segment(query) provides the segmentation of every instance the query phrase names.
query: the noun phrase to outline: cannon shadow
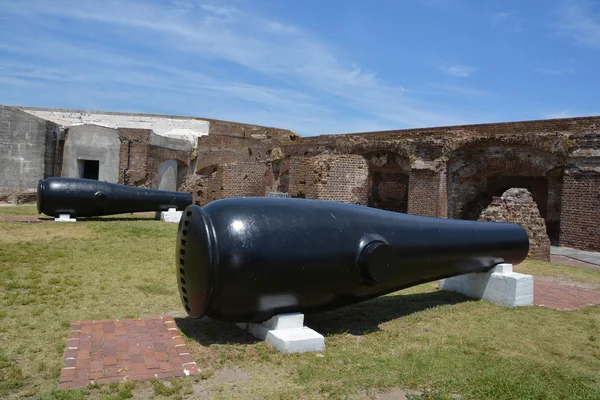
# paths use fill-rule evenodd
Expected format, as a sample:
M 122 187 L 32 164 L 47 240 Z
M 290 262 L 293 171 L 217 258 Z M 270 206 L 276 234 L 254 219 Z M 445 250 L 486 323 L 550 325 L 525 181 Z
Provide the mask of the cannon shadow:
M 98 222 L 123 221 L 153 221 L 157 220 L 153 216 L 119 217 L 107 217 L 102 216 L 98 217 L 76 217 L 77 221 Z M 53 217 L 42 216 L 37 218 L 41 221 L 49 222 L 53 222 L 55 218 Z
M 148 216 L 148 217 L 141 216 L 139 217 L 81 217 L 76 219 L 79 221 L 99 222 L 122 221 L 152 221 L 157 220 L 153 217 Z
M 440 291 L 403 295 L 399 294 L 384 296 L 360 303 L 333 310 L 305 315 L 305 325 L 326 336 L 335 334 L 348 333 L 355 335 L 363 335 L 380 330 L 379 325 L 389 321 L 440 306 L 457 304 L 474 300 L 459 294 Z M 182 318 L 175 318 L 176 323 L 180 330 L 187 336 L 206 346 L 213 344 L 248 344 L 258 342 L 253 336 L 231 323 L 213 320 L 206 317 L 200 319 Z
M 374 299 L 335 310 L 305 315 L 305 325 L 326 336 L 335 334 L 346 333 L 354 335 L 363 335 L 380 330 L 380 324 L 440 306 L 457 304 L 474 300 L 460 294 L 440 291 L 423 293 L 409 294 L 397 294 L 379 297 Z

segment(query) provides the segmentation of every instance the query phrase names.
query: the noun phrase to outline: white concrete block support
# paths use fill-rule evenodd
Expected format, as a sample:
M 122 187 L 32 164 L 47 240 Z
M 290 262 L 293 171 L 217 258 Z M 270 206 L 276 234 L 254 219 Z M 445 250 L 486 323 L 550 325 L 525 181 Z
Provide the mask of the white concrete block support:
M 71 218 L 70 214 L 59 214 L 59 217 L 54 219 L 55 222 L 76 222 L 76 219 L 72 218 Z
M 325 348 L 324 337 L 317 332 L 303 325 L 304 319 L 304 315 L 300 313 L 285 314 L 277 315 L 262 323 L 242 323 L 238 324 L 239 327 L 249 332 L 259 340 L 264 340 L 278 350 L 283 353 L 319 352 L 323 352 Z
M 165 222 L 175 223 L 179 223 L 182 216 L 183 211 L 178 211 L 174 208 L 169 208 L 169 210 L 165 212 L 163 210 L 160 214 L 160 219 Z
M 507 307 L 529 306 L 533 304 L 533 276 L 512 272 L 512 264 L 500 264 L 488 272 L 482 273 L 476 273 L 448 278 L 439 281 L 439 289 L 441 290 L 460 293 L 468 297 L 485 300 L 494 304 Z

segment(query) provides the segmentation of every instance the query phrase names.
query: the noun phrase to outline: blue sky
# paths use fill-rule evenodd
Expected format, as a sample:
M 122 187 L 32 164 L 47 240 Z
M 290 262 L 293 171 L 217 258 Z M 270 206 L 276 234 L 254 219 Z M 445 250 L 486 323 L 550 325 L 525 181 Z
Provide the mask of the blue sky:
M 189 115 L 288 128 L 304 135 L 592 115 L 600 115 L 600 1 L 582 0 L 363 0 L 227 0 L 215 2 L 198 0 L 34 0 L 0 1 L 0 104 Z

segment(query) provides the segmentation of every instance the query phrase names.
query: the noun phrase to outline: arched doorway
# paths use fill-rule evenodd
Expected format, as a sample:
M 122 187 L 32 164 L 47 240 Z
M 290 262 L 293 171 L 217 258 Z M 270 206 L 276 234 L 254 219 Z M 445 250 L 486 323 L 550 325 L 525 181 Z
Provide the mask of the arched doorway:
M 529 146 L 504 145 L 489 142 L 467 145 L 455 150 L 447 163 L 448 214 L 450 218 L 476 220 L 484 209 L 492 202 L 493 198 L 499 196 L 505 191 L 511 188 L 524 188 L 530 191 L 546 224 L 547 233 L 553 244 L 558 244 L 560 233 L 560 218 L 562 191 L 562 179 L 564 171 L 564 160 L 553 154 Z
M 368 197 L 367 205 L 370 207 L 392 211 L 406 213 L 408 209 L 408 189 L 410 165 L 408 158 L 399 155 L 391 152 L 381 151 L 368 153 L 363 155 L 367 162 L 369 170 L 369 177 L 370 183 L 368 191 Z
M 173 159 L 169 159 L 160 163 L 158 169 L 157 188 L 161 190 L 177 191 L 187 174 L 188 170 L 187 166 L 179 160 Z

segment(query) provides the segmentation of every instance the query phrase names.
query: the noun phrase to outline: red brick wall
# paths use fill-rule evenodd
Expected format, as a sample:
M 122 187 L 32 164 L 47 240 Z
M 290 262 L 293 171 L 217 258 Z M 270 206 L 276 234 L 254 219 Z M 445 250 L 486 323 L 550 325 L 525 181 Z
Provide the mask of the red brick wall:
M 565 174 L 563 186 L 561 221 L 561 230 L 560 245 L 564 246 L 593 251 L 600 251 L 600 174 L 590 172 L 588 173 L 577 173 Z
M 367 162 L 361 155 L 327 155 L 311 157 L 298 157 L 291 160 L 289 183 L 288 191 L 291 197 L 304 197 L 312 199 L 328 200 L 349 203 L 358 203 L 366 205 L 369 182 L 369 174 Z
M 272 176 L 269 166 L 265 163 L 259 163 L 245 162 L 243 163 L 233 163 L 220 165 L 218 169 L 222 176 L 222 197 L 229 197 L 260 196 L 265 196 L 269 185 L 269 181 Z
M 198 143 L 196 167 L 196 171 L 201 172 L 204 168 L 220 164 L 244 162 L 267 162 L 271 160 L 271 153 L 273 146 L 272 140 L 250 139 L 228 136 L 215 136 L 210 135 L 199 137 Z
M 440 174 L 439 186 L 438 207 L 438 213 L 437 217 L 444 218 L 448 218 L 448 208 L 447 185 L 447 172 L 445 167 Z
M 192 193 L 195 203 L 203 206 L 215 200 L 222 198 L 222 170 L 215 167 L 213 170 L 206 170 L 203 175 L 189 175 L 183 182 L 178 190 Z
M 141 129 L 134 129 L 122 128 L 118 130 L 121 141 L 119 164 L 119 183 L 134 186 L 151 187 L 151 183 L 148 179 L 148 167 L 147 163 L 148 159 L 149 141 L 151 130 Z M 125 183 L 123 180 L 123 172 L 126 167 L 127 169 Z M 130 146 L 129 165 L 128 164 L 128 146 Z
M 156 188 L 158 184 L 158 169 L 160 164 L 164 161 L 171 159 L 178 160 L 181 167 L 185 167 L 189 166 L 190 160 L 190 156 L 189 152 L 169 149 L 148 144 L 152 130 L 121 128 L 118 130 L 121 142 L 119 160 L 119 183 L 124 183 L 131 186 L 137 186 L 151 188 Z M 126 178 L 126 182 L 123 181 L 123 171 L 127 167 Z M 128 146 L 130 146 L 129 163 L 128 168 Z
M 433 135 L 448 136 L 459 135 L 467 133 L 470 137 L 483 136 L 491 136 L 514 135 L 518 138 L 525 134 L 534 133 L 574 132 L 583 134 L 580 140 L 582 144 L 591 137 L 591 141 L 600 136 L 597 130 L 600 125 L 600 117 L 596 116 L 594 117 L 582 117 L 559 119 L 495 123 L 423 128 L 360 133 L 351 134 L 352 136 L 359 135 L 371 139 L 379 138 L 384 139 L 397 136 L 425 136 Z
M 148 158 L 147 162 L 148 178 L 151 188 L 158 188 L 158 170 L 161 163 L 167 160 L 177 160 L 179 169 L 188 167 L 190 162 L 190 152 L 169 149 L 151 145 L 148 145 Z
M 412 169 L 410 175 L 409 180 L 408 203 L 408 213 L 414 215 L 432 217 L 446 217 L 445 207 L 442 204 L 446 202 L 443 182 L 441 182 L 443 175 L 442 173 L 429 170 L 418 170 Z
M 270 127 L 259 126 L 255 125 L 208 119 L 202 119 L 208 121 L 209 121 L 209 136 L 233 136 L 250 139 L 257 138 L 273 139 L 285 141 L 299 139 L 299 135 L 289 130 Z

